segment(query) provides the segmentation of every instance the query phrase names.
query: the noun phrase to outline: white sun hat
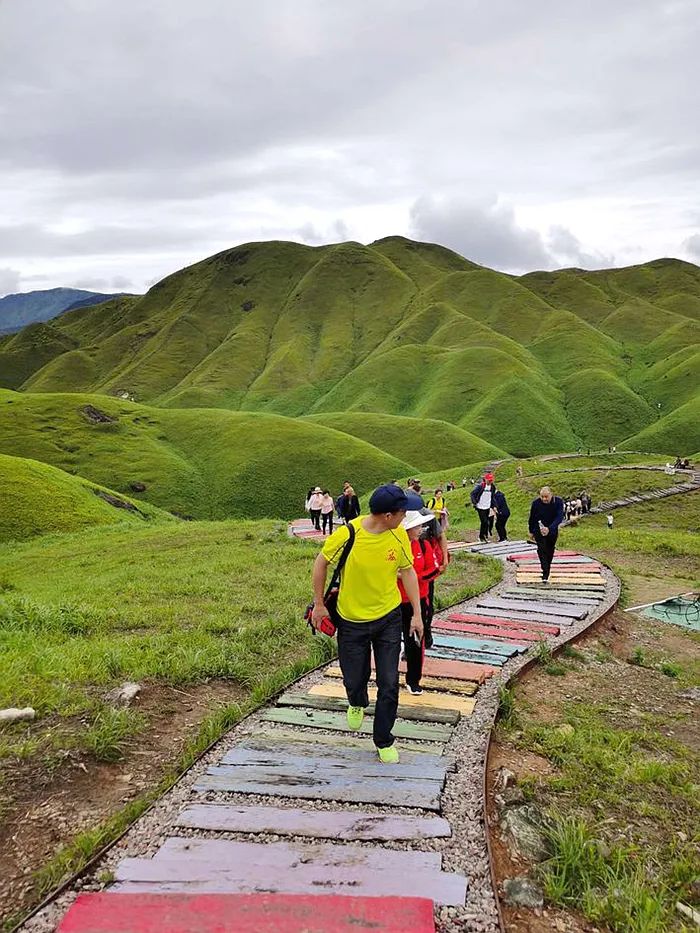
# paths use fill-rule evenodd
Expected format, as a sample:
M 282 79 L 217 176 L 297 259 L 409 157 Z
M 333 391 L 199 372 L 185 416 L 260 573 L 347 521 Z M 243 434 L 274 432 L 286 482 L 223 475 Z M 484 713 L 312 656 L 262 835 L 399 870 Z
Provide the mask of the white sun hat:
M 407 511 L 405 518 L 401 521 L 401 526 L 407 530 L 429 522 L 435 517 L 433 513 L 422 514 L 420 511 Z

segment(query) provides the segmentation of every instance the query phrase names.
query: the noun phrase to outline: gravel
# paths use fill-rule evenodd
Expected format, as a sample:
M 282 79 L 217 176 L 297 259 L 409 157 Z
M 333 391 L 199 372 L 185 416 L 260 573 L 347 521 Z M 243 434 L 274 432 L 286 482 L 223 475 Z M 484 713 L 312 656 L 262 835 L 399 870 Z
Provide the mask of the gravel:
M 452 825 L 452 837 L 444 838 L 380 843 L 384 847 L 397 850 L 436 851 L 443 855 L 443 870 L 464 873 L 470 881 L 466 907 L 437 907 L 436 926 L 438 933 L 499 933 L 499 915 L 491 875 L 484 823 L 484 778 L 488 740 L 498 710 L 498 689 L 529 663 L 531 653 L 514 657 L 475 693 L 476 705 L 471 717 L 461 719 L 445 749 L 445 753 L 455 758 L 458 770 L 448 773 L 442 797 L 442 814 Z M 256 735 L 260 724 L 259 713 L 255 713 L 231 730 L 128 830 L 92 870 L 21 927 L 28 933 L 51 933 L 79 892 L 103 890 L 105 873 L 113 872 L 124 857 L 151 857 L 169 835 L 196 836 L 265 842 L 288 841 L 311 842 L 304 837 L 216 832 L 175 827 L 175 820 L 182 807 L 191 802 L 220 801 L 322 810 L 361 810 L 375 813 L 416 814 L 414 809 L 312 800 L 220 793 L 195 794 L 192 788 L 202 774 L 245 737 Z M 605 567 L 606 595 L 590 617 L 566 627 L 558 637 L 548 639 L 553 649 L 577 636 L 614 605 L 619 595 L 619 580 Z M 493 595 L 515 584 L 515 566 L 506 560 L 503 581 L 491 590 Z M 323 669 L 301 678 L 296 687 L 305 689 L 323 679 Z M 439 619 L 452 612 L 473 609 L 477 601 L 475 597 L 436 615 Z M 313 740 L 313 732 L 285 725 L 285 730 L 299 731 Z M 361 841 L 348 844 L 374 848 L 376 843 Z M 435 743 L 425 743 L 426 750 L 436 751 Z

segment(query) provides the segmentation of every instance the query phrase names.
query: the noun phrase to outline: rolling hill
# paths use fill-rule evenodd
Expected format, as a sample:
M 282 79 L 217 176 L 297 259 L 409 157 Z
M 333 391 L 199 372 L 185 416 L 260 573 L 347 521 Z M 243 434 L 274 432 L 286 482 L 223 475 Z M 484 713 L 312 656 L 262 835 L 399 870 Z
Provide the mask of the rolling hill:
M 360 490 L 385 478 L 510 455 L 521 456 L 610 445 L 680 454 L 700 447 L 696 432 L 700 359 L 700 268 L 668 258 L 633 267 L 590 272 L 574 269 L 512 277 L 477 265 L 440 246 L 390 236 L 367 246 L 352 242 L 316 247 L 284 242 L 248 243 L 225 251 L 167 277 L 142 296 L 121 296 L 94 307 L 80 307 L 0 339 L 0 385 L 15 391 L 0 399 L 0 451 L 47 462 L 124 493 L 132 480 L 147 482 L 146 499 L 171 511 L 198 517 L 293 514 L 310 482 L 333 485 L 350 475 Z M 117 414 L 117 422 L 87 427 L 78 411 L 87 404 Z
M 8 333 L 16 331 L 30 324 L 46 321 L 70 309 L 97 304 L 118 296 L 114 293 L 109 294 L 74 288 L 54 288 L 45 290 L 36 290 L 24 293 L 11 294 L 0 298 L 0 333 Z

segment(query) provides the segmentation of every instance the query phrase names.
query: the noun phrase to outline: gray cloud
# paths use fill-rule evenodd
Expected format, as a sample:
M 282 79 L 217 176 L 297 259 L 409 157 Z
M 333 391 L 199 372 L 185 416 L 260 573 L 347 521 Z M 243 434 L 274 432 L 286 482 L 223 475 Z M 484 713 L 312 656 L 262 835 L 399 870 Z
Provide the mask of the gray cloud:
M 691 256 L 693 260 L 700 262 L 700 234 L 694 234 L 685 240 L 682 245 L 685 252 Z
M 700 109 L 699 21 L 695 0 L 595 0 L 574 6 L 546 0 L 530 5 L 511 0 L 489 5 L 473 0 L 357 0 L 349 5 L 312 0 L 205 0 L 197 5 L 183 0 L 81 0 L 0 2 L 0 194 L 4 226 L 0 231 L 0 265 L 19 269 L 25 287 L 47 275 L 50 284 L 125 275 L 141 288 L 155 276 L 239 241 L 276 236 L 314 243 L 351 238 L 368 241 L 385 234 L 422 230 L 482 262 L 520 269 L 633 261 L 669 254 L 688 237 L 687 205 L 700 202 L 700 123 L 687 117 Z
M 20 275 L 18 270 L 10 268 L 0 268 L 0 298 L 8 294 L 12 294 L 19 291 L 20 285 Z

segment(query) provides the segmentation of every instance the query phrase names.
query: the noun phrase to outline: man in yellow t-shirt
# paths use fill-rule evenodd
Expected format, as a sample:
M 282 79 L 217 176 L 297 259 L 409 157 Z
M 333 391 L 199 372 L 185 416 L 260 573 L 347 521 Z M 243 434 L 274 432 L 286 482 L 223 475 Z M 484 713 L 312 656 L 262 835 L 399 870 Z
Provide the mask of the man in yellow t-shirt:
M 417 577 L 413 568 L 413 557 L 407 533 L 400 525 L 406 513 L 408 501 L 401 487 L 391 484 L 377 488 L 369 499 L 370 515 L 352 520 L 356 538 L 342 572 L 338 601 L 338 655 L 348 699 L 348 723 L 352 729 L 359 730 L 369 698 L 367 689 L 371 671 L 371 652 L 375 657 L 377 690 L 373 731 L 374 742 L 382 763 L 396 763 L 399 759 L 392 732 L 398 708 L 399 686 L 398 670 L 402 628 L 400 605 L 401 599 L 397 583 L 399 576 L 413 609 L 410 633 L 420 641 L 423 633 Z M 327 612 L 323 603 L 328 565 L 338 561 L 350 536 L 347 527 L 343 526 L 327 539 L 314 564 L 312 575 L 314 598 L 312 623 L 318 629 Z

